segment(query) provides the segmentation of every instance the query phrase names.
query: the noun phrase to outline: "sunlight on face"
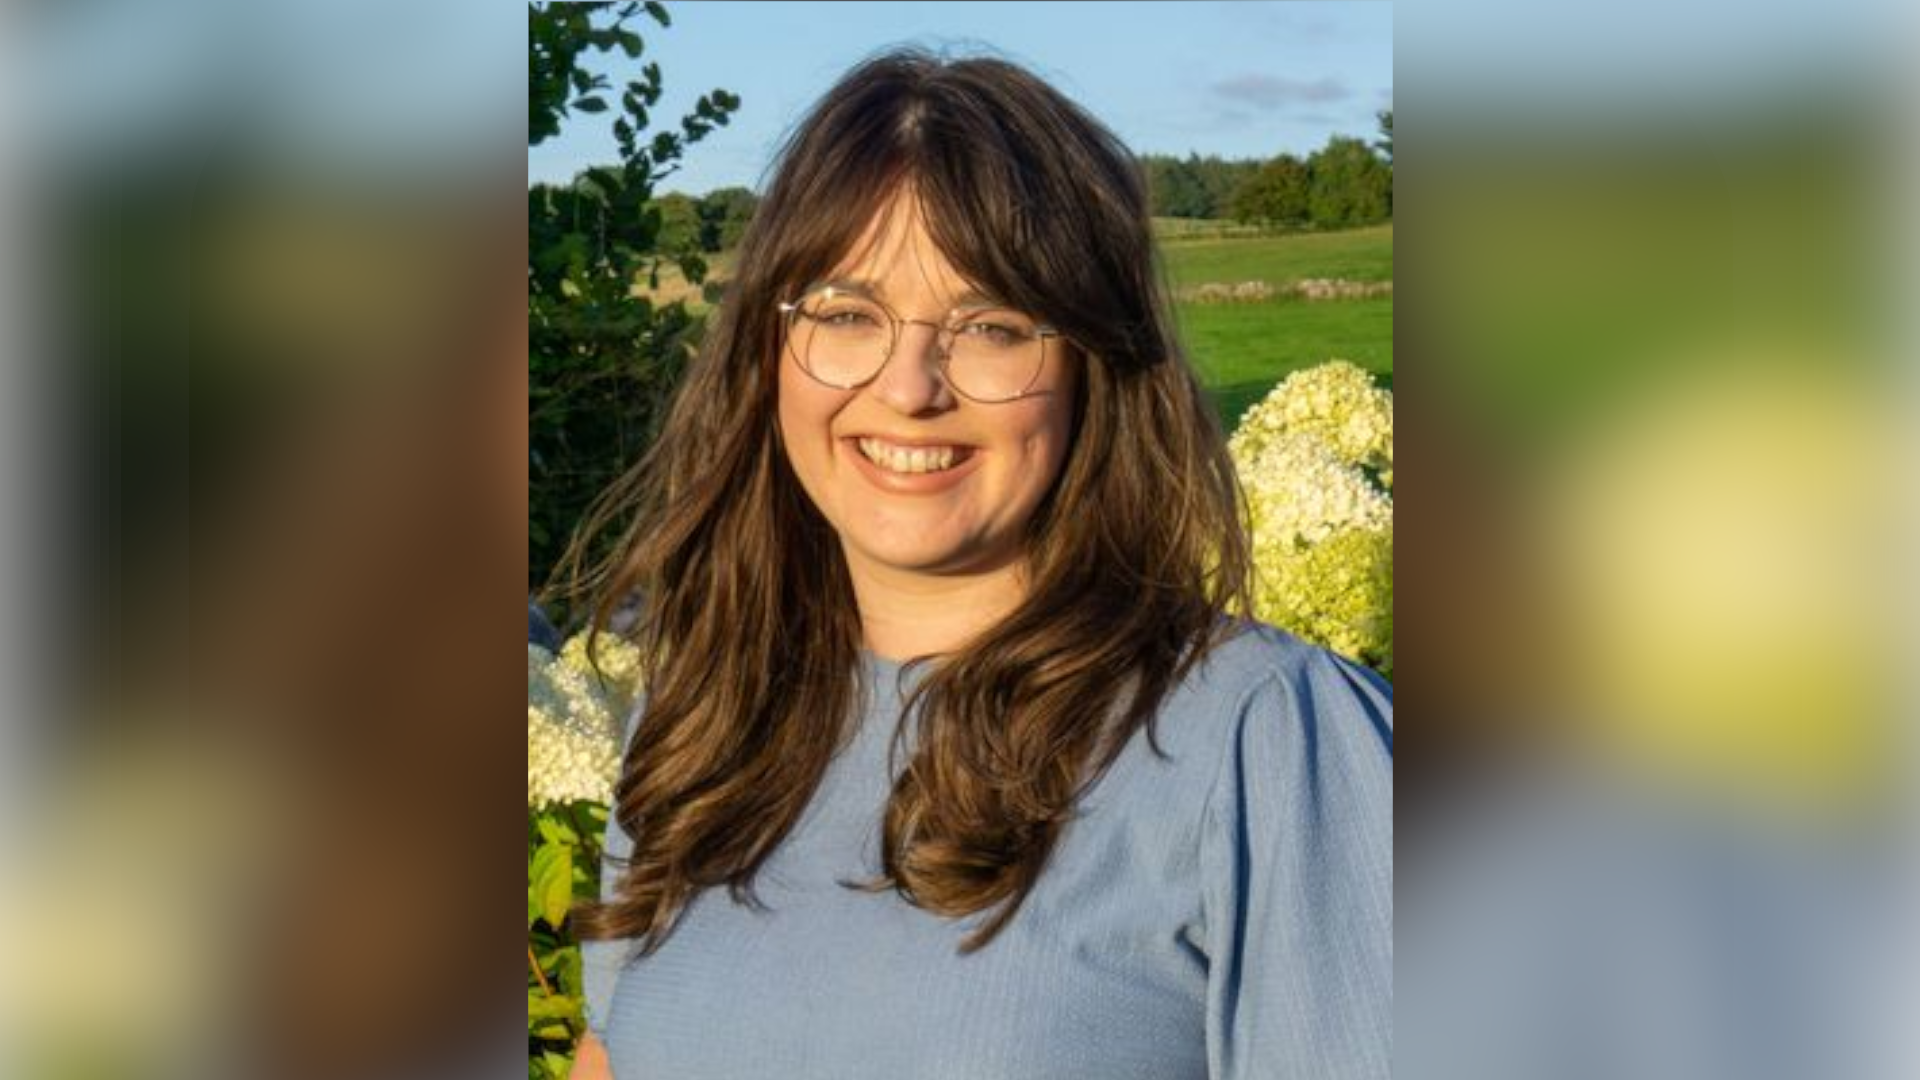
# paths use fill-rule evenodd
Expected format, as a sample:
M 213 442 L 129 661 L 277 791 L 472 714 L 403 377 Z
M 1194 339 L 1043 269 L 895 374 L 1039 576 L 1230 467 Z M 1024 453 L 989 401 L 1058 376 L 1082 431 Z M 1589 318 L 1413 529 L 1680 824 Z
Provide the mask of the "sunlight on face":
M 805 491 L 839 536 L 852 573 L 859 576 L 986 574 L 1018 564 L 1023 529 L 1061 471 L 1072 440 L 1072 406 L 1077 374 L 1060 339 L 1046 342 L 1044 364 L 1029 393 L 1015 400 L 985 405 L 957 394 L 941 380 L 934 328 L 972 289 L 931 240 L 914 199 L 902 194 L 881 210 L 864 239 L 828 278 L 864 281 L 906 323 L 890 359 L 872 381 L 851 391 L 823 385 L 803 370 L 791 349 L 783 347 L 779 366 L 778 415 L 784 449 Z

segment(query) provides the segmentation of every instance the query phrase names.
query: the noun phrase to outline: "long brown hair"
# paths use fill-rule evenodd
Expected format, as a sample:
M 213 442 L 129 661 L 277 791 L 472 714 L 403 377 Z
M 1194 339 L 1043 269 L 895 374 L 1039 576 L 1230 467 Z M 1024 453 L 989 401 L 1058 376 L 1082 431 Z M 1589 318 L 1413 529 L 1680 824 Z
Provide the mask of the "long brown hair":
M 859 65 L 792 132 L 735 261 L 737 271 L 651 453 L 603 499 L 580 535 L 630 520 L 615 558 L 575 580 L 597 596 L 596 627 L 630 596 L 645 597 L 633 635 L 642 655 L 645 702 L 614 793 L 614 817 L 636 842 L 613 899 L 575 909 L 581 939 L 639 938 L 643 954 L 659 948 L 696 892 L 724 884 L 735 901 L 756 905 L 754 875 L 794 826 L 854 723 L 862 628 L 838 539 L 795 480 L 776 431 L 776 388 L 782 329 L 776 308 L 839 262 L 893 194 L 911 189 L 936 244 L 973 284 L 1047 320 L 1075 344 L 1082 367 L 1070 459 L 1026 529 L 1029 593 L 1010 615 L 959 650 L 932 659 L 912 698 L 919 737 L 885 812 L 882 877 L 846 887 L 897 892 L 926 911 L 956 917 L 998 907 L 961 945 L 966 953 L 989 943 L 1021 907 L 1084 793 L 1142 726 L 1155 753 L 1151 720 L 1165 694 L 1223 635 L 1232 602 L 1246 606 L 1247 546 L 1237 487 L 1216 420 L 1175 340 L 1141 170 L 1117 137 L 1038 77 L 999 59 L 944 60 L 919 51 L 891 51 Z

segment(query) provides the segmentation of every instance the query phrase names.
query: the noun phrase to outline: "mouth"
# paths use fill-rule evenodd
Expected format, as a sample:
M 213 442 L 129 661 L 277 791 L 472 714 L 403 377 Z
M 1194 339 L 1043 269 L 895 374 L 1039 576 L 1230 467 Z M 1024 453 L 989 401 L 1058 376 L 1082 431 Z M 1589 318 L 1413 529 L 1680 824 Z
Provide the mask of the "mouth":
M 919 475 L 945 472 L 960 467 L 976 453 L 973 447 L 954 444 L 928 444 L 904 445 L 869 436 L 850 440 L 862 456 L 882 470 L 901 475 Z

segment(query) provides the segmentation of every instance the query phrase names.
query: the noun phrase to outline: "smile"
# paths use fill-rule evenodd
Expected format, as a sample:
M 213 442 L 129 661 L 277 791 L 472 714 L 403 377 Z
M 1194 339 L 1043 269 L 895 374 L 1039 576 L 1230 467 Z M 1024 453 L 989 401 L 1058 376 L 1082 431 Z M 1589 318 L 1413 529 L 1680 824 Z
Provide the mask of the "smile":
M 856 440 L 862 455 L 878 466 L 891 472 L 909 475 L 942 472 L 962 463 L 971 456 L 971 448 L 958 446 L 924 446 L 906 447 L 894 445 L 875 438 L 867 437 Z

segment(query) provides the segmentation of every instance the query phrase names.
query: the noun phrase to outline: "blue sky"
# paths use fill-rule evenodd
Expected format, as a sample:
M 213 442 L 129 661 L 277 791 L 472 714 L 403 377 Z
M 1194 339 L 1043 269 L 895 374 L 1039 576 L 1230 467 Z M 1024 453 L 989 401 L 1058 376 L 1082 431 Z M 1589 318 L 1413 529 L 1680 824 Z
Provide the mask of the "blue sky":
M 996 54 L 1034 69 L 1106 122 L 1137 152 L 1256 157 L 1311 152 L 1335 133 L 1374 137 L 1376 111 L 1391 107 L 1393 84 L 1393 4 L 1382 2 L 1269 3 L 1263 2 L 899 2 L 881 3 L 686 0 L 668 3 L 674 26 L 638 25 L 648 44 L 643 59 L 607 67 L 617 85 L 651 59 L 662 67 L 666 93 L 654 114 L 655 130 L 685 114 L 699 94 L 721 87 L 742 97 L 742 107 L 731 123 L 690 149 L 681 168 L 660 189 L 701 193 L 730 184 L 756 188 L 782 135 L 845 70 L 871 52 L 902 42 Z M 572 117 L 560 136 L 528 152 L 529 181 L 565 181 L 587 166 L 614 161 L 610 114 Z

